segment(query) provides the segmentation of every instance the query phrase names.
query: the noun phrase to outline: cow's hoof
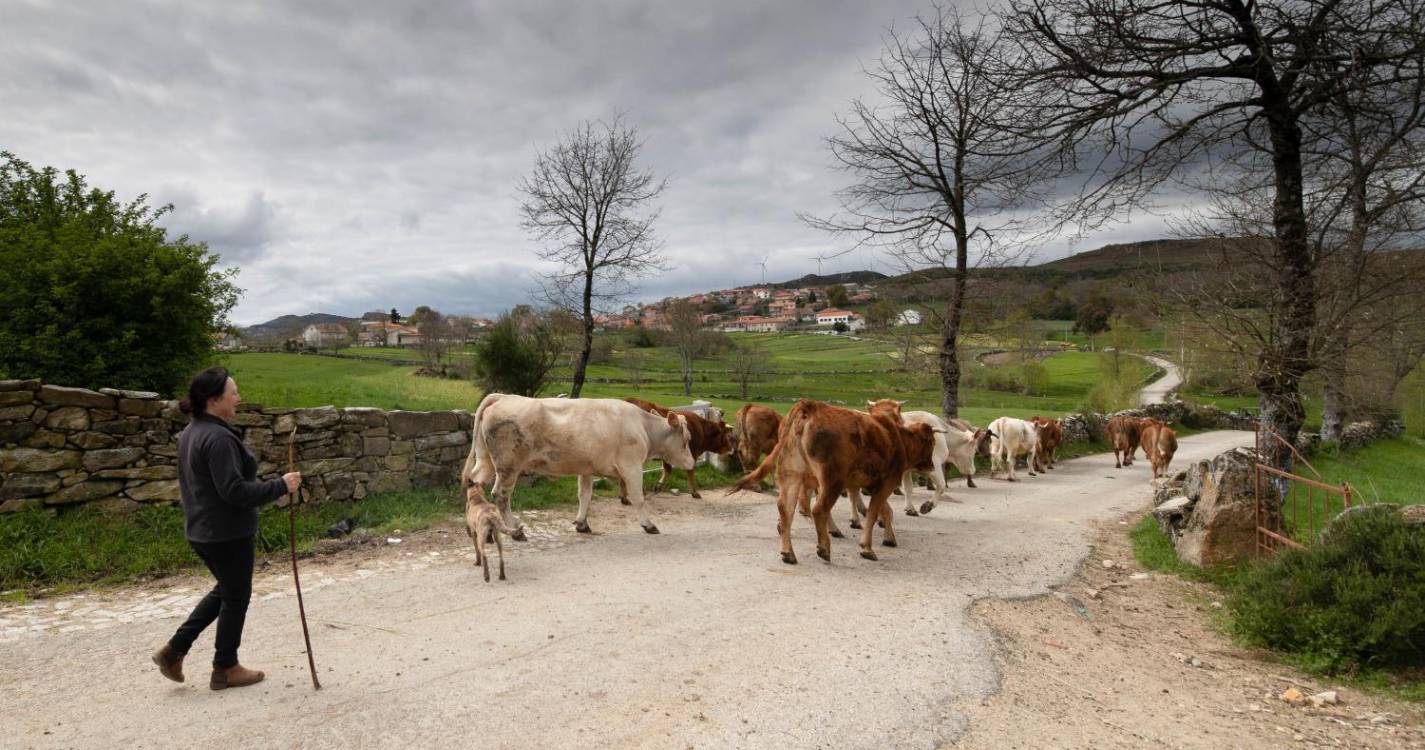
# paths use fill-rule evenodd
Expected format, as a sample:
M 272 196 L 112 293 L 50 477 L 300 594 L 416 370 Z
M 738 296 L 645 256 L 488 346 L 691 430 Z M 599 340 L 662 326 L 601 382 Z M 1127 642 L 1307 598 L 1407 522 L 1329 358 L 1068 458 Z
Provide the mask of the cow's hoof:
M 522 542 L 527 540 L 527 536 L 524 527 L 522 526 L 510 535 L 513 540 Z
M 915 508 L 911 507 L 907 507 L 904 511 L 907 516 L 915 517 L 921 515 Z
M 794 565 L 797 564 L 797 559 L 794 552 L 785 552 L 781 554 L 781 560 L 786 564 Z
M 831 529 L 829 532 L 832 537 L 840 539 L 844 537 L 844 533 L 839 529 Z
M 818 547 L 817 552 L 817 556 L 825 561 L 830 562 L 830 552 L 829 548 Z
M 1037 476 L 1037 475 L 1035 472 L 1031 471 L 1027 473 L 1029 474 L 1028 475 L 1032 477 Z
M 643 526 L 643 530 L 648 534 L 655 535 L 660 533 L 659 529 L 654 525 L 651 524 L 647 526 Z
M 921 514 L 928 514 L 932 511 L 935 505 L 932 501 L 926 501 L 920 506 L 919 510 Z
M 878 558 L 874 551 L 863 549 L 860 553 L 861 557 L 865 559 L 874 561 L 878 560 Z
M 899 489 L 895 489 L 894 491 L 893 489 L 893 494 L 898 496 L 903 495 L 903 492 Z
M 1006 481 L 1013 482 L 1021 481 L 1018 478 L 1014 477 L 1008 477 L 1007 476 Z
M 694 492 L 690 494 L 690 497 L 694 499 L 702 499 L 702 497 L 699 493 L 695 492 Z
M 971 488 L 975 488 L 978 486 L 974 483 L 973 478 L 967 478 L 967 487 Z
M 620 497 L 620 501 L 621 505 L 627 506 L 632 505 L 631 501 L 625 497 Z
M 858 520 L 852 520 L 850 523 L 850 528 L 859 530 L 863 528 L 861 522 Z
M 886 547 L 893 548 L 897 547 L 897 543 L 895 539 L 882 539 L 882 545 Z
M 587 534 L 592 533 L 590 526 L 586 521 L 575 521 L 575 528 L 577 532 Z
M 505 574 L 502 570 L 498 575 L 498 579 L 502 581 L 507 580 Z

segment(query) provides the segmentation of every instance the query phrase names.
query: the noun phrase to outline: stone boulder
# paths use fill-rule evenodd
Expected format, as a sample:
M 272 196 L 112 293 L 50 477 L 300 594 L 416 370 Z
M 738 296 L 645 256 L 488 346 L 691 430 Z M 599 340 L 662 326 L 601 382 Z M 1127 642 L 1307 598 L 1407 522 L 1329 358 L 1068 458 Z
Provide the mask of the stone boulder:
M 1257 550 L 1254 466 L 1257 457 L 1250 449 L 1235 449 L 1218 455 L 1210 461 L 1201 461 L 1189 467 L 1180 480 L 1175 479 L 1161 487 L 1154 513 L 1164 532 L 1173 540 L 1179 559 L 1200 566 L 1211 566 L 1241 562 L 1256 557 Z M 1273 513 L 1278 513 L 1278 501 L 1272 503 Z

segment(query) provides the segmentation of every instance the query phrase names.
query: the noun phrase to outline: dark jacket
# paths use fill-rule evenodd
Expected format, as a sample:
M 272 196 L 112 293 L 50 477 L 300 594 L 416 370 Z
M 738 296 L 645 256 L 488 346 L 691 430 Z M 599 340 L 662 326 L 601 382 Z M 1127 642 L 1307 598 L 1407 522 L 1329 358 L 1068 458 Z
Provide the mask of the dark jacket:
M 209 414 L 196 415 L 178 437 L 178 472 L 187 539 L 196 542 L 220 542 L 256 536 L 258 525 L 257 508 L 281 498 L 287 491 L 282 479 L 256 481 L 257 459 L 243 444 L 239 433 L 224 421 Z

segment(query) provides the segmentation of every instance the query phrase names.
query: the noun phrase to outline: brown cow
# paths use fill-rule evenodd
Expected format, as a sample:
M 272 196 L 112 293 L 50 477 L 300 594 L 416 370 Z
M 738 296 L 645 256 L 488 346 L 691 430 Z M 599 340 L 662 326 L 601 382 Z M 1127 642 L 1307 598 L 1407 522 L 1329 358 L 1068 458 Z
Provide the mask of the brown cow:
M 770 453 L 776 444 L 782 418 L 772 409 L 749 403 L 740 408 L 736 413 L 735 418 L 737 433 L 737 456 L 745 471 L 750 471 L 756 467 L 762 455 Z
M 1167 425 L 1156 420 L 1145 419 L 1142 426 L 1141 435 L 1141 443 L 1147 457 L 1150 462 L 1154 479 L 1164 476 L 1177 448 L 1176 433 Z
M 892 401 L 868 414 L 806 399 L 797 402 L 782 421 L 776 446 L 763 462 L 736 485 L 741 490 L 757 487 L 762 478 L 775 469 L 777 473 L 780 549 L 783 562 L 794 565 L 797 560 L 791 544 L 791 526 L 797 507 L 807 492 L 817 491 L 812 513 L 817 533 L 817 553 L 823 560 L 830 560 L 829 522 L 831 510 L 843 490 L 860 489 L 871 496 L 860 543 L 862 558 L 876 560 L 871 538 L 877 519 L 884 522 L 883 546 L 896 547 L 888 498 L 899 483 L 903 474 L 920 455 L 928 465 L 934 442 L 934 429 L 925 424 L 903 425 L 898 404 Z
M 1116 416 L 1109 419 L 1106 426 L 1107 435 L 1113 446 L 1115 457 L 1115 468 L 1121 468 L 1131 465 L 1141 438 L 1141 423 L 1139 418 L 1128 416 Z
M 629 397 L 624 400 L 646 411 L 650 411 L 664 417 L 674 413 L 686 417 L 690 437 L 689 449 L 695 459 L 705 453 L 726 454 L 732 451 L 730 429 L 720 418 L 715 422 L 704 418 L 694 412 L 670 409 L 635 397 Z M 662 474 L 652 490 L 657 492 L 663 489 L 672 471 L 671 465 L 664 461 Z M 687 473 L 691 498 L 702 499 L 696 484 L 695 469 L 689 469 Z M 620 481 L 620 502 L 625 505 L 630 504 L 625 487 Z
M 1037 454 L 1038 463 L 1037 470 L 1042 473 L 1048 468 L 1053 469 L 1057 460 L 1057 449 L 1062 443 L 1062 427 L 1058 420 L 1035 415 L 1029 420 L 1035 425 L 1039 441 L 1039 450 Z

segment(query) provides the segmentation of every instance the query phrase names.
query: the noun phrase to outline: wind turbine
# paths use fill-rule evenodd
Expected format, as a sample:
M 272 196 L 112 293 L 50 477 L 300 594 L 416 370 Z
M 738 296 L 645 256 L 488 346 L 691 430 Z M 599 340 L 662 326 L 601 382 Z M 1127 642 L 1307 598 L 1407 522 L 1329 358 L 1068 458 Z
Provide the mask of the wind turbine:
M 770 256 L 768 255 L 763 258 L 760 264 L 761 270 L 761 279 L 762 285 L 766 285 L 766 263 Z

